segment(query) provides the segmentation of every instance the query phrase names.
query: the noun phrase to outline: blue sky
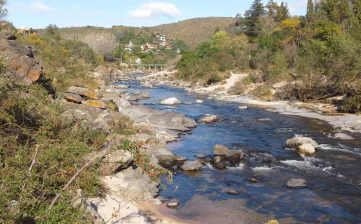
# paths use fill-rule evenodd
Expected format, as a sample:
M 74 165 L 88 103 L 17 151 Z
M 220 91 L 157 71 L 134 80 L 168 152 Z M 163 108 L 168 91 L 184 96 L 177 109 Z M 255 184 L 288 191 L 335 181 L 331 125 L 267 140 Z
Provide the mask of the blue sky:
M 110 27 L 114 25 L 141 26 L 150 26 L 175 22 L 186 19 L 198 17 L 221 16 L 233 17 L 238 13 L 243 13 L 250 7 L 252 0 L 166 0 L 157 0 L 153 1 L 145 0 L 8 0 L 7 8 L 9 12 L 6 19 L 14 23 L 15 26 L 21 27 L 43 28 L 49 24 L 55 24 L 61 27 L 80 26 L 84 26 L 88 25 Z M 306 4 L 307 0 L 287 0 L 292 14 L 297 15 L 301 15 L 305 14 Z

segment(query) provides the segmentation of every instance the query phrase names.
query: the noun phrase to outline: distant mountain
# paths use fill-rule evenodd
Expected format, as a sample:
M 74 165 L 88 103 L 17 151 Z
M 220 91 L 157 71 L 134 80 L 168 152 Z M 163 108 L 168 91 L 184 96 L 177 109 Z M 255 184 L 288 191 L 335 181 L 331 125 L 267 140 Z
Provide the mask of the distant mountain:
M 128 29 L 132 29 L 136 32 L 145 32 L 165 34 L 168 38 L 177 38 L 184 41 L 193 49 L 199 44 L 209 38 L 214 32 L 217 29 L 223 30 L 231 24 L 235 22 L 235 18 L 225 17 L 210 17 L 206 18 L 198 18 L 186 20 L 175 23 L 167 24 L 151 27 L 137 27 L 115 26 L 111 28 L 89 27 L 91 26 L 75 28 L 64 28 L 60 29 L 61 36 L 66 39 L 75 39 L 86 43 L 94 49 L 98 53 L 104 53 L 108 52 L 115 47 L 117 43 L 116 38 L 120 33 Z

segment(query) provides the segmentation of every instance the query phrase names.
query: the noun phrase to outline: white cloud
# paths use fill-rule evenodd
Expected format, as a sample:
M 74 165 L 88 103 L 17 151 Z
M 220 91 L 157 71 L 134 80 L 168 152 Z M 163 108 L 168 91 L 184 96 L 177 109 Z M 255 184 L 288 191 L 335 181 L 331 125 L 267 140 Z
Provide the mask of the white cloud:
M 39 0 L 38 0 L 31 2 L 30 5 L 29 4 L 31 10 L 37 12 L 45 12 L 52 11 L 53 9 L 45 4 L 41 1 Z
M 180 11 L 175 5 L 171 3 L 153 2 L 154 3 L 149 3 L 141 5 L 141 6 L 130 13 L 131 18 L 144 19 L 148 19 L 158 15 L 161 15 L 169 17 L 173 17 L 180 16 L 181 12 Z
M 298 1 L 292 1 L 289 5 L 289 7 L 291 14 L 296 15 L 304 14 L 306 12 L 307 4 L 307 0 L 302 0 Z

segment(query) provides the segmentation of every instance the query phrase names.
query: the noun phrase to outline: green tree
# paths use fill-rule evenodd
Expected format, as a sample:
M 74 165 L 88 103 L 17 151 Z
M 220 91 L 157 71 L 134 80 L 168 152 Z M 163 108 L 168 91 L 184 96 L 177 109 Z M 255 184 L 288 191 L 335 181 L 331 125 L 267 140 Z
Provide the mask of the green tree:
M 0 0 L 0 19 L 6 16 L 7 14 L 7 9 L 5 8 L 6 2 L 6 0 Z
M 179 39 L 175 39 L 172 43 L 172 49 L 175 50 L 179 49 L 182 52 L 184 52 L 188 50 L 189 48 L 189 47 L 186 42 L 183 42 L 185 41 Z
M 58 34 L 58 27 L 54 24 L 50 24 L 45 28 L 47 35 L 51 35 L 50 36 Z
M 307 21 L 312 21 L 314 17 L 315 12 L 315 8 L 314 1 L 312 0 L 308 0 L 307 6 L 307 10 L 306 17 Z
M 245 24 L 247 28 L 246 29 L 246 34 L 252 37 L 257 37 L 261 29 L 260 24 L 260 18 L 266 14 L 265 8 L 261 0 L 254 0 L 250 9 L 246 11 L 245 16 Z
M 321 11 L 323 15 L 327 17 L 327 19 L 338 24 L 340 24 L 344 22 L 352 17 L 352 14 L 349 0 L 325 0 L 321 2 Z
M 282 2 L 280 6 L 278 7 L 276 12 L 275 19 L 278 23 L 279 22 L 283 20 L 288 19 L 290 16 L 290 14 L 287 3 Z

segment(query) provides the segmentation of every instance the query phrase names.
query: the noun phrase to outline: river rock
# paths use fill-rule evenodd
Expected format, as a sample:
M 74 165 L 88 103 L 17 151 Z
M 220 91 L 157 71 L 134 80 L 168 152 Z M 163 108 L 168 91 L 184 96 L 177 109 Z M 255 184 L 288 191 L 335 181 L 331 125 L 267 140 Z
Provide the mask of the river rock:
M 287 187 L 297 189 L 303 188 L 307 188 L 307 184 L 306 180 L 302 179 L 291 179 L 287 181 Z
M 212 115 L 208 114 L 204 116 L 198 121 L 201 123 L 212 123 L 217 121 L 218 119 L 217 115 Z
M 226 169 L 226 164 L 225 160 L 223 156 L 215 156 L 212 161 L 212 163 L 211 161 L 213 167 L 217 169 Z
M 218 144 L 214 146 L 214 155 L 228 155 L 226 154 L 230 151 L 229 150 L 226 146 L 222 145 L 218 145 Z
M 200 104 L 204 103 L 204 101 L 199 99 L 198 98 L 195 102 L 196 104 Z
M 198 161 L 186 161 L 181 167 L 182 170 L 185 171 L 197 171 L 202 170 L 200 169 L 204 166 Z
M 248 109 L 248 106 L 239 106 L 240 111 L 241 110 L 245 110 Z
M 241 193 L 237 190 L 233 189 L 226 189 L 225 192 L 230 195 L 238 195 Z
M 297 150 L 300 154 L 305 155 L 311 155 L 315 153 L 316 152 L 315 148 L 312 144 L 308 143 L 304 143 L 306 144 L 303 144 L 299 146 L 298 146 Z
M 119 89 L 127 89 L 130 87 L 126 85 L 118 84 L 119 85 L 114 85 L 114 88 Z
M 295 138 L 288 139 L 286 143 L 286 147 L 289 148 L 297 150 L 298 152 L 299 153 L 303 155 L 310 155 L 315 153 L 315 148 L 318 147 L 318 143 L 312 139 L 308 137 L 298 136 L 293 137 Z
M 177 161 L 177 157 L 173 155 L 157 155 L 157 159 L 158 159 L 160 165 L 166 168 L 171 168 L 176 165 Z
M 176 209 L 179 205 L 180 204 L 178 200 L 176 199 L 174 199 L 172 200 L 167 203 L 167 207 L 172 209 Z
M 244 157 L 244 155 L 242 151 L 240 150 L 229 150 L 226 155 L 226 158 L 229 163 L 230 166 L 235 166 L 239 165 L 239 164 Z
M 201 159 L 205 159 L 207 156 L 203 154 L 199 153 L 195 155 L 196 158 Z
M 160 104 L 165 105 L 173 105 L 180 104 L 181 102 L 181 101 L 174 97 L 172 97 L 161 101 Z
M 189 118 L 185 117 L 185 115 L 178 113 L 158 110 L 154 109 L 141 105 L 132 105 L 119 110 L 122 114 L 127 116 L 136 123 L 144 123 L 156 128 L 161 129 L 166 129 L 176 131 L 187 131 L 196 126 L 196 122 Z

